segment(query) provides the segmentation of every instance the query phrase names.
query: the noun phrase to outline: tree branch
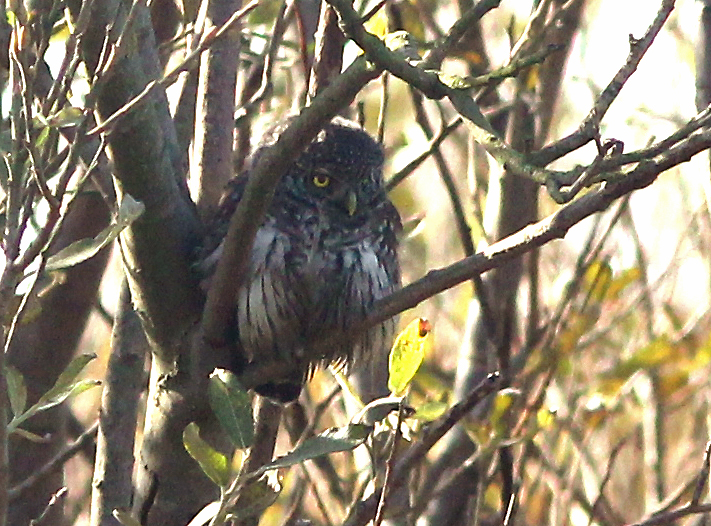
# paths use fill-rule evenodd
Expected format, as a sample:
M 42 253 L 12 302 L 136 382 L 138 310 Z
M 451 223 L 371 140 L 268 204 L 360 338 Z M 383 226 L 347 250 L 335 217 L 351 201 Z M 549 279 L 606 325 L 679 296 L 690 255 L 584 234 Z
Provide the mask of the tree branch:
M 257 230 L 261 225 L 279 179 L 293 161 L 323 127 L 343 108 L 348 105 L 363 87 L 380 74 L 380 70 L 371 66 L 361 57 L 339 76 L 305 108 L 280 137 L 278 141 L 261 156 L 252 170 L 244 193 L 232 218 L 224 242 L 223 254 L 217 266 L 208 295 L 202 323 L 205 340 L 214 348 L 223 348 L 228 340 L 229 327 L 233 318 L 234 299 L 237 289 L 244 279 L 250 252 L 246 247 L 251 247 Z
M 176 348 L 189 325 L 198 317 L 201 301 L 197 281 L 190 271 L 190 252 L 197 243 L 199 225 L 194 206 L 189 199 L 184 179 L 184 170 L 164 90 L 156 90 L 155 95 L 147 100 L 140 108 L 125 115 L 119 124 L 112 128 L 108 140 L 114 164 L 114 174 L 119 196 L 126 193 L 145 204 L 145 213 L 120 235 L 125 270 L 131 287 L 134 306 L 143 319 L 144 327 L 162 360 L 170 364 L 176 359 Z M 152 81 L 160 77 L 160 66 L 148 10 L 144 5 L 136 6 L 132 23 L 127 27 L 128 10 L 124 2 L 113 0 L 91 10 L 92 17 L 81 43 L 84 58 L 96 79 L 92 94 L 97 100 L 98 114 L 105 120 L 117 113 Z M 100 57 L 108 48 L 111 57 L 105 65 L 100 64 Z M 136 52 L 130 52 L 125 48 L 130 45 Z M 111 35 L 105 46 L 105 34 Z

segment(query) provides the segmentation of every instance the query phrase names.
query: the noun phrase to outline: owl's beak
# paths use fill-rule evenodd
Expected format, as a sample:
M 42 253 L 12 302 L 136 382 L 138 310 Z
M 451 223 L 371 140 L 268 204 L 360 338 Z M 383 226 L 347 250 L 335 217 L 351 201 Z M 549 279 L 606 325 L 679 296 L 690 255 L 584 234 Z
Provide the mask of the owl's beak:
M 348 190 L 345 197 L 344 201 L 347 210 L 350 216 L 354 215 L 357 209 L 357 197 L 356 193 L 352 190 Z

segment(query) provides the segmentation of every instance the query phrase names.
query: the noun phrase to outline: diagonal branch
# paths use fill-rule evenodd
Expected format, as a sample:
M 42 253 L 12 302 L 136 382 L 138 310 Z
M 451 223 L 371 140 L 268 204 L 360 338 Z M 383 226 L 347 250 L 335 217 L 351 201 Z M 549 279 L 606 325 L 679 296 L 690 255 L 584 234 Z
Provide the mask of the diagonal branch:
M 223 254 L 218 264 L 208 295 L 202 322 L 205 340 L 214 347 L 222 348 L 228 340 L 228 330 L 231 322 L 236 292 L 245 275 L 250 251 L 246 248 L 252 245 L 257 230 L 262 222 L 277 183 L 290 164 L 318 133 L 343 107 L 347 106 L 364 86 L 380 74 L 380 70 L 369 65 L 364 58 L 359 58 L 306 107 L 272 147 L 261 156 L 252 171 L 244 193 L 230 223 L 228 232 L 225 238 Z
M 689 137 L 656 159 L 646 160 L 616 181 L 608 183 L 567 204 L 546 218 L 522 229 L 489 246 L 484 250 L 441 269 L 431 270 L 424 276 L 376 303 L 372 312 L 361 322 L 352 326 L 345 331 L 332 331 L 321 335 L 312 345 L 316 348 L 326 348 L 343 339 L 361 333 L 371 327 L 404 311 L 415 307 L 423 301 L 510 261 L 555 239 L 562 239 L 572 227 L 593 214 L 604 211 L 617 199 L 650 185 L 664 172 L 677 165 L 688 161 L 695 155 L 711 147 L 711 129 Z M 268 362 L 249 369 L 241 377 L 242 384 L 249 389 L 277 375 L 286 375 L 291 369 L 291 364 L 284 362 Z
M 523 229 L 491 245 L 482 251 L 442 269 L 430 271 L 423 277 L 380 301 L 364 323 L 353 329 L 357 331 L 376 324 L 398 313 L 413 307 L 430 297 L 470 279 L 472 275 L 483 273 L 548 242 L 564 237 L 570 228 L 589 216 L 607 209 L 615 200 L 636 190 L 644 188 L 653 183 L 661 173 L 681 163 L 689 161 L 693 156 L 711 147 L 711 130 L 692 136 L 656 159 L 644 161 L 620 179 L 593 190 L 561 208 L 546 218 Z
M 655 18 L 641 39 L 630 38 L 630 53 L 627 61 L 600 96 L 597 102 L 577 131 L 567 137 L 532 155 L 526 156 L 510 148 L 492 128 L 471 96 L 464 90 L 451 87 L 443 83 L 438 72 L 416 67 L 388 48 L 381 40 L 364 29 L 357 14 L 347 0 L 327 0 L 339 13 L 342 28 L 366 53 L 369 59 L 381 68 L 390 72 L 433 99 L 449 98 L 455 108 L 466 120 L 473 137 L 508 171 L 519 176 L 529 178 L 547 187 L 552 197 L 561 204 L 566 200 L 557 190 L 562 186 L 577 180 L 583 169 L 579 167 L 563 172 L 542 168 L 552 161 L 582 146 L 594 138 L 598 132 L 600 121 L 629 78 L 634 72 L 674 8 L 674 0 L 664 0 Z
M 618 71 L 597 99 L 596 103 L 575 132 L 528 156 L 528 161 L 537 166 L 545 166 L 551 162 L 584 145 L 594 138 L 598 132 L 600 123 L 609 108 L 616 98 L 627 81 L 636 70 L 644 56 L 665 23 L 674 8 L 675 0 L 663 0 L 657 15 L 644 34 L 640 39 L 635 39 L 630 34 L 630 51 L 625 63 Z

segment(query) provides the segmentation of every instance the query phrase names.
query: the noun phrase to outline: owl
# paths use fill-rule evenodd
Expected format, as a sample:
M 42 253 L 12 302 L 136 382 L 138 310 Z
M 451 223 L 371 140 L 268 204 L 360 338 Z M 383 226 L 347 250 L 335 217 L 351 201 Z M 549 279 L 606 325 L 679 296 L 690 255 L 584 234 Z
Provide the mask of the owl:
M 386 195 L 382 175 L 384 157 L 381 147 L 360 127 L 342 118 L 336 118 L 328 124 L 290 166 L 275 189 L 273 200 L 254 241 L 246 280 L 236 293 L 233 326 L 233 342 L 252 363 L 287 360 L 292 364 L 294 374 L 255 388 L 258 393 L 283 402 L 297 398 L 305 381 L 316 367 L 336 363 L 353 369 L 363 366 L 387 353 L 392 342 L 396 320 L 390 319 L 354 337 L 343 338 L 325 350 L 309 346 L 322 333 L 343 329 L 366 317 L 376 301 L 388 295 L 400 286 L 400 272 L 397 254 L 397 241 L 401 226 L 399 214 Z M 249 174 L 248 170 L 228 183 L 210 235 L 219 242 L 226 233 L 229 221 L 243 193 Z M 251 157 L 252 166 L 267 149 L 272 147 L 293 117 L 277 124 L 264 138 Z M 208 259 L 215 260 L 221 253 L 222 243 L 213 242 Z M 237 370 L 245 364 L 234 364 Z

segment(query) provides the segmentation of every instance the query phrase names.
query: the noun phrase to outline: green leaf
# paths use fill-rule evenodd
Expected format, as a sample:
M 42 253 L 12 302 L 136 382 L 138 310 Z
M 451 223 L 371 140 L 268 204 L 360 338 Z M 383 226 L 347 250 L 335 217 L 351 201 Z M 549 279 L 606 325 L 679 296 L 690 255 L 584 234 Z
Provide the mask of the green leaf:
M 101 384 L 98 380 L 83 380 L 75 382 L 77 377 L 89 362 L 96 358 L 96 354 L 82 354 L 73 359 L 70 363 L 60 375 L 52 388 L 48 391 L 31 407 L 23 413 L 14 417 L 8 425 L 8 432 L 12 432 L 16 430 L 19 425 L 29 418 L 40 412 L 44 411 L 60 404 L 71 396 L 75 396 L 82 393 L 87 390 Z
M 444 414 L 449 409 L 449 404 L 439 401 L 430 401 L 416 408 L 416 411 L 412 417 L 417 420 L 423 422 L 430 422 L 435 420 Z
M 220 424 L 237 448 L 244 449 L 252 445 L 254 437 L 254 426 L 251 403 L 251 398 L 247 391 L 242 388 L 234 374 L 223 369 L 216 369 L 210 376 L 208 391 L 210 405 Z
M 23 412 L 26 406 L 27 396 L 27 391 L 23 376 L 18 370 L 13 367 L 8 365 L 5 372 L 8 391 L 9 402 L 14 417 Z
M 48 116 L 44 123 L 48 126 L 58 128 L 75 126 L 81 123 L 85 116 L 81 108 L 78 107 L 68 106 L 56 113 Z
M 41 398 L 52 398 L 57 393 L 66 390 L 90 362 L 97 358 L 96 353 L 84 353 L 74 358 L 67 366 L 57 379 L 53 387 Z
M 404 220 L 402 226 L 402 239 L 409 239 L 414 238 L 419 235 L 423 232 L 423 228 L 422 228 L 425 224 L 425 213 L 421 213 L 412 216 Z
M 45 270 L 52 271 L 71 267 L 89 259 L 95 255 L 103 248 L 117 238 L 121 231 L 127 227 L 143 213 L 145 206 L 141 202 L 134 200 L 130 195 L 125 194 L 121 202 L 116 220 L 94 237 L 81 239 L 72 243 L 47 259 Z
M 393 411 L 397 411 L 402 401 L 402 398 L 397 396 L 390 396 L 373 400 L 364 407 L 350 420 L 353 422 L 369 424 L 373 424 L 381 420 L 391 412 Z
M 213 448 L 199 436 L 199 426 L 193 422 L 186 426 L 183 432 L 183 443 L 186 450 L 198 463 L 205 474 L 216 484 L 222 488 L 224 488 L 229 484 L 230 472 L 229 462 L 227 457 Z
M 341 428 L 332 428 L 315 437 L 308 439 L 291 452 L 270 462 L 256 471 L 255 476 L 270 470 L 291 466 L 305 461 L 332 453 L 351 450 L 363 443 L 372 431 L 373 426 L 364 424 L 351 424 Z
M 426 341 L 431 330 L 429 322 L 423 318 L 416 318 L 396 338 L 389 356 L 389 372 L 388 387 L 394 396 L 402 396 L 408 387 L 424 358 Z
M 13 430 L 14 434 L 37 444 L 47 444 L 47 436 L 41 436 L 21 428 L 17 428 Z

